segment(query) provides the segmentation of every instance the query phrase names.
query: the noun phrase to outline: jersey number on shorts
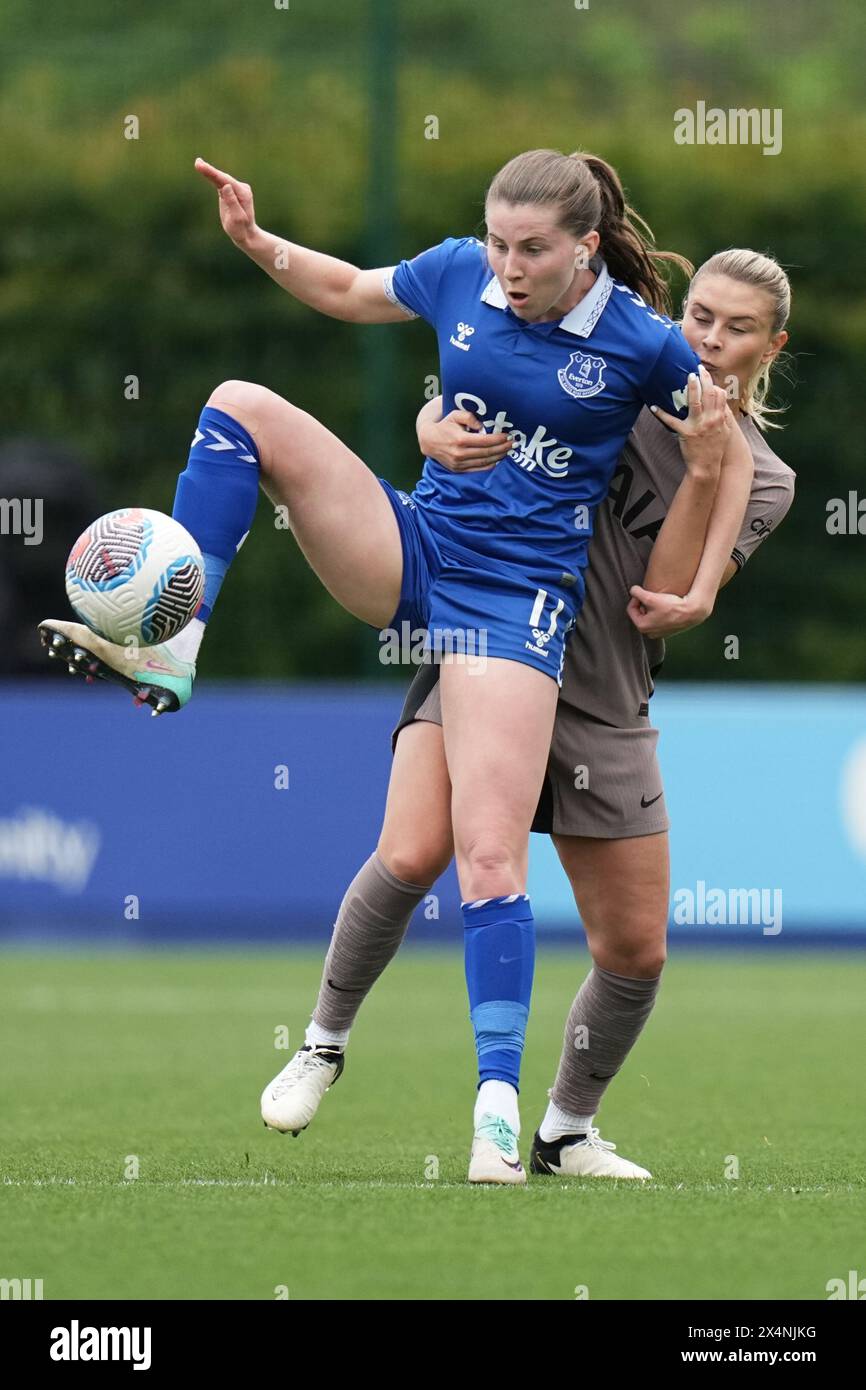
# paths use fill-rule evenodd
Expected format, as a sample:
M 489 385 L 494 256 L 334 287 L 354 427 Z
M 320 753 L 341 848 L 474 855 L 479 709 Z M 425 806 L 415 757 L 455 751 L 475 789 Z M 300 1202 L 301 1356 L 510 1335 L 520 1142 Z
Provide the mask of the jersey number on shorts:
M 543 646 L 550 642 L 556 632 L 558 617 L 564 606 L 563 598 L 557 600 L 552 612 L 549 623 L 545 630 L 542 626 L 545 606 L 549 596 L 546 590 L 539 588 L 536 594 L 535 600 L 529 620 L 529 625 L 537 645 Z

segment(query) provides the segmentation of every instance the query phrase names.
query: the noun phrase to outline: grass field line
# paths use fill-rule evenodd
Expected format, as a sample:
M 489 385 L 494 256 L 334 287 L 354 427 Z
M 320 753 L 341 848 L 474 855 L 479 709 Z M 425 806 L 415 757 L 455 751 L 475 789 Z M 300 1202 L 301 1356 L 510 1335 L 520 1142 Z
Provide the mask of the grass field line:
M 465 1181 L 411 1181 L 380 1179 L 358 1180 L 279 1178 L 266 1174 L 263 1178 L 234 1179 L 183 1178 L 179 1179 L 81 1179 L 70 1177 L 52 1177 L 48 1179 L 17 1179 L 6 1177 L 2 1178 L 2 1186 L 42 1188 L 73 1187 L 97 1190 L 111 1189 L 205 1187 L 228 1188 L 274 1187 L 306 1190 L 328 1188 L 350 1191 L 355 1190 L 382 1189 L 409 1190 L 465 1189 L 470 1185 Z M 728 1183 L 687 1183 L 669 1184 L 646 1181 L 589 1178 L 553 1181 L 545 1179 L 542 1186 L 566 1190 L 577 1185 L 617 1187 L 622 1183 L 628 1188 L 654 1192 L 725 1193 L 748 1192 L 839 1195 L 843 1193 L 863 1190 L 859 1184 L 803 1186 L 765 1185 L 746 1186 Z

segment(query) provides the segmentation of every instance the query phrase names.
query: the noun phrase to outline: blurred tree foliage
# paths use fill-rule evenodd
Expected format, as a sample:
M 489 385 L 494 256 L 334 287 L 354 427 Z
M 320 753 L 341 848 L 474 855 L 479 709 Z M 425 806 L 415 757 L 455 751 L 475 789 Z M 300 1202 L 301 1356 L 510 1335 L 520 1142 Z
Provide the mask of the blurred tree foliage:
M 783 528 L 720 599 L 712 620 L 670 647 L 669 675 L 723 679 L 866 679 L 864 536 L 827 535 L 827 502 L 864 486 L 860 418 L 866 349 L 866 304 L 859 274 L 866 219 L 862 166 L 866 119 L 862 94 L 866 16 L 858 0 L 757 0 L 751 4 L 623 0 L 618 5 L 445 0 L 431 6 L 390 4 L 395 14 L 399 225 L 374 260 L 366 256 L 371 0 L 291 0 L 291 4 L 151 0 L 138 7 L 101 0 L 5 0 L 0 17 L 0 110 L 6 214 L 0 238 L 0 300 L 5 429 L 68 439 L 90 459 L 107 508 L 138 502 L 168 511 L 200 408 L 215 383 L 238 376 L 264 383 L 318 417 L 351 447 L 363 453 L 363 369 L 377 334 L 400 333 L 393 392 L 399 456 L 367 458 L 372 469 L 410 486 L 420 470 L 413 421 L 437 365 L 435 336 L 423 323 L 361 328 L 325 319 L 292 300 L 229 243 L 219 227 L 215 194 L 192 170 L 198 153 L 252 183 L 262 226 L 357 264 L 390 264 L 446 237 L 480 231 L 485 187 L 499 166 L 521 149 L 543 146 L 597 151 L 614 163 L 661 245 L 699 261 L 726 244 L 771 251 L 789 268 L 794 286 L 789 381 L 777 380 L 777 398 L 791 407 L 771 443 L 799 474 L 797 501 Z M 375 667 L 376 635 L 345 616 L 325 594 L 262 498 L 253 532 L 231 571 L 208 640 L 208 672 L 278 677 L 355 675 Z M 775 158 L 754 147 L 677 146 L 673 111 L 700 101 L 719 106 L 782 108 L 784 149 Z M 740 661 L 722 659 L 726 633 L 740 634 Z M 139 117 L 140 139 L 124 139 L 124 117 Z M 140 399 L 124 398 L 129 375 L 140 379 Z M 425 139 L 425 120 L 438 117 L 438 139 Z

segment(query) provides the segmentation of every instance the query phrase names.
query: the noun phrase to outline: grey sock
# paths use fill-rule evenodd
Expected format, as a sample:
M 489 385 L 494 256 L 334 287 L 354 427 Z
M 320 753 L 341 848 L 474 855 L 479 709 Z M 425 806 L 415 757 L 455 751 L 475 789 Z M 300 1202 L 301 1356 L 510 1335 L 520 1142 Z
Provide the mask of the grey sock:
M 365 997 L 396 953 L 405 935 L 412 912 L 430 888 L 408 883 L 396 878 L 374 851 L 347 889 L 334 926 L 313 1018 L 320 1027 L 336 1031 L 350 1028 Z
M 638 1037 L 653 1007 L 661 978 L 641 979 L 620 976 L 594 965 L 573 1002 L 566 1024 L 562 1053 L 555 1083 L 550 1094 L 555 1106 L 579 1116 L 594 1115 L 609 1083 L 619 1070 Z

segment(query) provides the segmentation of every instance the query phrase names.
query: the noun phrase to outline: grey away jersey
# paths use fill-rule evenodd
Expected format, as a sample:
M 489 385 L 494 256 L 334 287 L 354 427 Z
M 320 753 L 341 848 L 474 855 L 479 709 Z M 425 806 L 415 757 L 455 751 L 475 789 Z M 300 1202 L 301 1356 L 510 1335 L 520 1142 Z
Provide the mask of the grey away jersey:
M 653 676 L 664 660 L 664 641 L 642 637 L 626 614 L 630 586 L 642 583 L 654 542 L 685 471 L 677 436 L 645 409 L 638 418 L 618 461 L 607 498 L 598 509 L 586 576 L 586 601 L 567 644 L 560 699 L 602 722 L 623 727 L 634 726 L 647 712 L 645 706 L 653 691 Z M 740 419 L 755 462 L 754 480 L 741 531 L 732 556 L 740 568 L 770 531 L 782 521 L 793 499 L 795 473 L 771 451 L 752 419 Z

